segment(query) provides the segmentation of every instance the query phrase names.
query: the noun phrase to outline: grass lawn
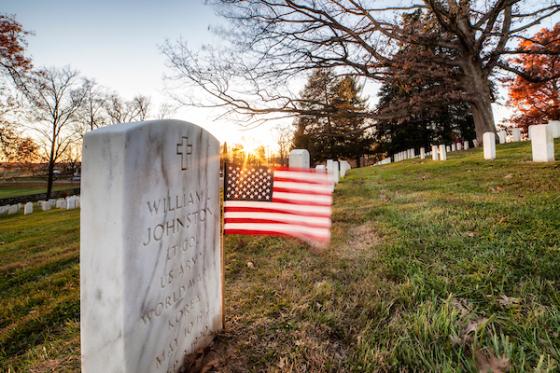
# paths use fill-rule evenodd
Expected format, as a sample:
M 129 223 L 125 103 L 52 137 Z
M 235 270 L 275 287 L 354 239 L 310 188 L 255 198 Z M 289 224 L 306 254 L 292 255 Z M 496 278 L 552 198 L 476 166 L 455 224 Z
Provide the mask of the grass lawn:
M 6 198 L 23 196 L 32 194 L 45 193 L 47 189 L 46 182 L 0 182 L 0 198 Z M 78 183 L 55 183 L 53 187 L 54 192 L 55 191 L 65 190 L 77 188 L 81 185 Z
M 482 161 L 481 149 L 448 154 L 448 162 L 414 160 L 378 167 L 353 170 L 336 188 L 333 239 L 330 249 L 318 253 L 293 240 L 228 236 L 226 240 L 226 329 L 215 344 L 225 371 L 331 372 L 346 371 L 476 371 L 488 369 L 520 371 L 557 371 L 560 367 L 560 162 L 540 164 L 530 162 L 530 143 L 498 145 L 496 161 Z M 0 219 L 0 371 L 58 372 L 79 370 L 79 326 L 78 211 L 53 210 L 24 217 L 20 215 Z M 560 159 L 560 142 L 556 143 L 557 159 Z

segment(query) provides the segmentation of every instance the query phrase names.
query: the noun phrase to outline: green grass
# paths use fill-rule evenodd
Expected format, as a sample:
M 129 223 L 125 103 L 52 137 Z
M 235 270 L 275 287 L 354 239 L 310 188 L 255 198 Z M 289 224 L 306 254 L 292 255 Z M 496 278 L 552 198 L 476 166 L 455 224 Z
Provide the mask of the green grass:
M 225 243 L 226 281 L 226 331 L 218 337 L 215 347 L 224 371 L 338 372 L 387 371 L 506 371 L 557 371 L 560 366 L 560 162 L 538 164 L 530 161 L 530 143 L 499 145 L 496 161 L 483 161 L 480 149 L 448 154 L 448 162 L 414 160 L 378 167 L 353 170 L 336 188 L 332 247 L 322 251 L 312 250 L 294 240 L 228 236 Z M 32 372 L 73 371 L 79 368 L 78 211 L 52 211 L 0 219 L 0 369 Z M 556 143 L 557 159 L 560 159 L 560 142 Z
M 45 193 L 47 189 L 46 186 L 46 182 L 0 182 L 0 199 L 5 198 L 24 196 L 32 194 Z M 71 189 L 79 187 L 79 183 L 62 183 L 58 184 L 58 183 L 53 186 L 53 191 L 59 191 Z

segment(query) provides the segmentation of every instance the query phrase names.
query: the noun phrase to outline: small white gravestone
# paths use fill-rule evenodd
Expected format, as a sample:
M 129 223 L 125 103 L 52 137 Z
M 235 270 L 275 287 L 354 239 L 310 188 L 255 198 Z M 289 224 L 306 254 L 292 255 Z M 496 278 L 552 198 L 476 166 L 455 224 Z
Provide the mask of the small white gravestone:
M 55 208 L 56 206 L 56 204 L 57 200 L 55 199 L 49 199 L 48 202 L 50 206 L 50 208 Z
M 553 131 L 549 125 L 543 124 L 541 125 L 534 125 L 529 127 L 529 129 L 532 129 L 531 134 L 532 156 L 534 162 L 548 162 L 555 161 Z
M 458 142 L 456 145 L 456 149 L 459 151 L 462 150 L 462 143 Z
M 436 145 L 432 145 L 431 156 L 432 154 L 432 160 L 438 160 L 438 147 Z
M 451 152 L 451 147 L 450 146 L 446 146 L 446 148 L 445 146 L 446 152 Z
M 64 207 L 68 210 L 77 208 L 76 207 L 76 205 L 75 201 L 74 196 L 70 196 L 66 198 L 66 207 Z
M 463 147 L 464 150 L 468 150 L 469 148 L 469 141 L 466 140 L 465 142 L 464 140 Z
M 46 211 L 50 210 L 51 206 L 52 205 L 48 202 L 50 201 L 41 201 L 39 202 L 41 207 L 42 211 Z
M 326 166 L 324 165 L 316 165 L 316 167 L 315 167 L 317 172 L 325 173 L 326 171 Z
M 457 150 L 456 145 L 457 144 L 453 143 L 451 145 L 451 151 L 453 152 Z
M 426 158 L 426 154 L 425 149 L 424 147 L 420 147 L 420 159 L 423 160 Z
M 499 143 L 502 144 L 506 143 L 506 138 L 507 134 L 506 131 L 499 131 L 497 134 L 499 139 Z
M 2 205 L 4 206 L 0 206 L 0 216 L 6 215 L 8 214 L 9 206 L 7 205 Z
M 10 215 L 17 214 L 19 211 L 19 204 L 8 205 L 8 215 Z
M 479 143 L 477 139 L 473 139 L 472 141 L 473 143 L 473 145 L 476 149 L 479 145 Z
M 206 346 L 214 333 L 222 328 L 222 266 L 220 245 L 219 142 L 205 130 L 193 124 L 175 120 L 162 120 L 109 126 L 89 132 L 84 137 L 81 185 L 82 202 L 80 232 L 81 348 L 83 373 L 140 373 L 179 372 L 184 356 Z
M 60 198 L 56 200 L 56 208 L 63 209 L 67 208 L 66 207 L 66 199 L 62 198 Z
M 483 137 L 484 159 L 489 160 L 494 160 L 496 157 L 496 148 L 495 133 L 493 132 L 487 132 L 483 134 Z
M 439 148 L 439 160 L 444 161 L 448 160 L 447 159 L 447 151 L 448 145 L 447 147 L 444 145 L 440 145 Z
M 552 130 L 552 134 L 553 138 L 560 138 L 560 120 L 549 120 L 548 123 Z
M 513 128 L 511 129 L 512 133 L 512 141 L 515 142 L 520 142 L 521 140 L 521 129 L 519 128 Z
M 31 202 L 27 202 L 24 206 L 24 215 L 28 215 L 33 213 L 33 203 Z
M 334 184 L 338 183 L 339 179 L 338 168 L 338 162 L 331 160 L 327 160 L 327 166 L 326 164 L 328 174 L 330 174 Z
M 310 156 L 308 150 L 304 149 L 292 149 L 289 154 L 289 168 L 310 168 Z

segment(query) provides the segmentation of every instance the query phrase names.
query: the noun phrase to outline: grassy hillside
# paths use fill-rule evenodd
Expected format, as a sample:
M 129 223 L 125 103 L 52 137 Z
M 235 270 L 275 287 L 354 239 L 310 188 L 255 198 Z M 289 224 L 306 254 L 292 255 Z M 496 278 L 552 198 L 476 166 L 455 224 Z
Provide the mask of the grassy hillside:
M 560 364 L 560 162 L 542 164 L 530 163 L 530 143 L 498 145 L 498 161 L 483 161 L 480 149 L 449 154 L 446 163 L 416 160 L 378 167 L 353 170 L 336 189 L 332 247 L 318 253 L 293 240 L 228 236 L 226 240 L 226 329 L 215 345 L 223 371 L 388 371 L 401 370 L 446 371 L 497 369 L 518 371 L 557 370 Z M 52 211 L 0 219 L 0 368 L 37 372 L 75 370 L 79 364 L 78 211 Z M 560 143 L 556 142 L 557 159 L 560 159 Z
M 47 191 L 46 182 L 0 182 L 0 198 L 6 198 L 24 196 L 32 194 L 44 193 Z M 58 183 L 53 186 L 53 191 L 59 191 L 71 189 L 79 187 L 79 183 Z

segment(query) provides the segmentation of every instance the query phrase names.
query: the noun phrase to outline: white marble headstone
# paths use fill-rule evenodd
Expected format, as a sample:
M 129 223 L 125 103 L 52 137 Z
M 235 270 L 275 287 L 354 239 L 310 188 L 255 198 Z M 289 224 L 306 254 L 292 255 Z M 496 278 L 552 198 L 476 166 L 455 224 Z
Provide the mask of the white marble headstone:
M 438 160 L 438 146 L 434 145 L 432 145 L 431 156 L 432 154 L 432 160 Z
M 549 120 L 547 124 L 551 127 L 552 133 L 553 138 L 560 138 L 560 120 Z
M 310 168 L 310 157 L 309 152 L 305 149 L 292 149 L 289 154 L 289 168 Z
M 512 140 L 513 142 L 517 142 L 521 141 L 521 129 L 519 128 L 512 128 Z
M 536 125 L 530 126 L 531 132 L 532 157 L 534 162 L 550 162 L 555 160 L 555 154 L 553 133 L 553 129 L 548 125 L 543 124 L 541 125 Z
M 24 215 L 28 215 L 33 213 L 33 203 L 31 202 L 27 202 L 24 206 Z
M 483 134 L 483 143 L 484 159 L 488 160 L 492 160 L 496 158 L 496 145 L 495 136 L 494 132 L 487 132 Z
M 186 355 L 209 343 L 214 333 L 222 328 L 222 293 L 221 272 L 219 180 L 219 143 L 212 135 L 197 125 L 175 120 L 161 120 L 109 126 L 87 133 L 84 140 L 81 185 L 81 238 L 80 257 L 81 279 L 81 337 L 82 371 L 86 373 L 127 373 L 178 372 Z
M 469 148 L 469 143 L 466 139 L 463 144 L 463 148 L 464 150 L 468 150 Z
M 499 131 L 497 134 L 499 139 L 499 143 L 502 144 L 506 143 L 507 132 L 505 131 Z
M 440 145 L 439 148 L 439 160 L 443 161 L 447 160 L 447 151 L 448 145 L 447 147 L 444 145 Z

